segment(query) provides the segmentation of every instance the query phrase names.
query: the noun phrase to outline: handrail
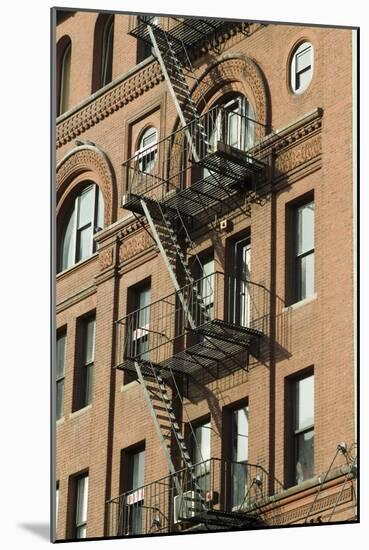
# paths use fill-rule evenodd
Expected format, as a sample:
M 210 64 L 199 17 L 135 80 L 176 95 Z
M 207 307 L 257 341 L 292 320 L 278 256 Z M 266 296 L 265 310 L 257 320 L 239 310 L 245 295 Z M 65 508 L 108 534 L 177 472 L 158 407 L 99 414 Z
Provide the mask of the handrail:
M 132 311 L 119 319 L 114 322 L 116 323 L 122 323 L 126 319 L 131 316 L 139 312 L 158 304 L 183 291 L 187 288 L 192 286 L 192 284 L 188 284 L 181 287 L 180 291 L 175 291 L 160 298 L 141 308 Z M 238 277 L 234 277 L 234 276 L 218 270 L 208 275 L 199 278 L 194 281 L 194 284 L 197 284 L 203 280 L 217 275 L 228 277 L 235 279 L 239 282 L 242 282 L 256 286 L 262 289 L 267 293 L 271 292 L 263 284 L 252 281 Z

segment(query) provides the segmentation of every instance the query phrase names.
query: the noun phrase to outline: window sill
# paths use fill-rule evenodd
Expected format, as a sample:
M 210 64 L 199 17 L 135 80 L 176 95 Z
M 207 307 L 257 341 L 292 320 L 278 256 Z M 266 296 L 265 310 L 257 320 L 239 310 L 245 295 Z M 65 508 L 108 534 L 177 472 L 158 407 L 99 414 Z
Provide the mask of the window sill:
M 85 413 L 92 408 L 92 404 L 90 404 L 86 406 L 71 413 L 70 412 L 69 419 L 72 419 L 84 414 Z
M 122 392 L 122 393 L 131 389 L 139 384 L 138 380 L 133 380 L 133 381 L 126 384 L 121 385 L 120 391 Z
M 72 272 L 78 269 L 83 265 L 85 265 L 94 260 L 98 256 L 98 252 L 96 252 L 92 254 L 92 255 L 85 259 L 78 262 L 66 269 L 56 274 L 56 279 L 57 281 L 63 278 L 68 275 Z
M 283 308 L 282 312 L 284 312 L 298 309 L 316 300 L 317 298 L 317 293 L 314 293 L 313 295 L 307 298 L 294 303 L 289 306 Z
M 57 420 L 56 421 L 56 426 L 57 428 L 65 422 L 65 416 L 62 417 Z

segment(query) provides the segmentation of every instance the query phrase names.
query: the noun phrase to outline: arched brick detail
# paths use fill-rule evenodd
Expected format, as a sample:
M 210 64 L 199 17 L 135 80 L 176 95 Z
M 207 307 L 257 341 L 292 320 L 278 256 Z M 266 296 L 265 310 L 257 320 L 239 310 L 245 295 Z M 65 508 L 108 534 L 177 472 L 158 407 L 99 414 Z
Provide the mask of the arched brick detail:
M 266 81 L 260 69 L 256 63 L 249 58 L 243 55 L 231 54 L 226 54 L 209 66 L 205 73 L 201 76 L 199 84 L 196 84 L 192 91 L 192 98 L 198 106 L 199 111 L 204 110 L 202 99 L 204 97 L 208 105 L 213 97 L 220 89 L 224 89 L 234 83 L 240 84 L 248 96 L 251 90 L 252 97 L 249 97 L 255 108 L 255 117 L 257 121 L 266 126 L 270 123 L 270 108 L 268 98 L 269 96 Z
M 106 227 L 115 221 L 115 217 L 117 196 L 114 171 L 108 158 L 104 152 L 96 146 L 88 145 L 83 145 L 75 148 L 66 155 L 59 163 L 56 168 L 56 188 L 57 216 L 65 202 L 66 198 L 70 195 L 75 187 L 80 184 L 83 179 L 94 181 L 99 187 L 103 195 L 104 201 L 104 223 Z

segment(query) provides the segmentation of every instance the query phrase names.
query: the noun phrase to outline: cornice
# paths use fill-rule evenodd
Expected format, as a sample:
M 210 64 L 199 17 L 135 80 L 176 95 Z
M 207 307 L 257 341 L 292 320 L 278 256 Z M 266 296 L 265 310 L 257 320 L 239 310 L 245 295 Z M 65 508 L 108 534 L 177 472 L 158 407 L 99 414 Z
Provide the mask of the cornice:
M 132 74 L 128 73 L 121 79 L 113 83 L 115 84 L 102 94 L 91 96 L 88 101 L 67 114 L 68 115 L 57 122 L 56 135 L 56 149 L 67 143 L 96 124 L 144 93 L 144 92 L 160 83 L 164 78 L 159 65 L 157 62 L 151 62 Z

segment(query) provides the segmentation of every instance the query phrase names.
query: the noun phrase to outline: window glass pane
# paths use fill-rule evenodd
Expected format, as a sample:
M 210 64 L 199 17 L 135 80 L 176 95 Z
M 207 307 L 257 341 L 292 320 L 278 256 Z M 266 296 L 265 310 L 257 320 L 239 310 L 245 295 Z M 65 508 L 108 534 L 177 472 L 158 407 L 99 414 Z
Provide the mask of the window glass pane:
M 69 106 L 70 86 L 70 81 L 71 59 L 71 44 L 69 44 L 65 49 L 62 60 L 61 74 L 60 91 L 60 110 L 59 114 L 61 114 L 68 110 Z
M 133 463 L 133 470 L 132 489 L 134 490 L 143 486 L 144 484 L 144 467 L 145 451 L 143 450 L 132 455 Z
M 234 440 L 232 460 L 238 462 L 247 461 L 248 457 L 248 408 L 246 407 L 241 408 L 233 412 L 233 440 Z
M 311 69 L 296 74 L 296 90 L 300 90 L 302 91 L 307 88 L 309 83 L 311 79 Z
M 87 526 L 85 525 L 82 526 L 77 528 L 76 534 L 76 538 L 81 539 L 86 538 L 87 528 Z
M 88 495 L 88 476 L 84 476 L 79 478 L 77 482 L 77 507 L 76 520 L 77 526 L 83 523 L 87 523 L 87 517 Z
M 312 429 L 311 431 L 300 434 L 296 437 L 296 462 L 295 466 L 296 478 L 296 483 L 299 483 L 314 476 L 314 432 Z
M 308 46 L 300 52 L 296 54 L 296 71 L 298 72 L 302 71 L 310 66 L 311 66 L 312 56 L 312 51 L 311 46 Z
M 56 418 L 57 420 L 63 417 L 63 413 L 64 390 L 64 378 L 63 378 L 56 383 Z
M 98 194 L 98 201 L 97 216 L 96 225 L 97 227 L 93 229 L 95 230 L 99 230 L 103 228 L 104 226 L 104 204 L 103 195 L 99 188 L 97 186 L 96 191 Z
M 78 231 L 78 252 L 77 261 L 83 260 L 91 255 L 92 251 L 92 224 L 84 229 Z
M 102 70 L 102 87 L 112 81 L 112 69 L 113 47 L 114 21 L 114 16 L 111 16 L 107 22 L 105 26 L 104 32 L 103 45 L 104 51 L 103 49 Z
M 299 430 L 310 426 L 314 424 L 314 377 L 313 375 L 296 382 L 296 429 Z
M 297 213 L 298 219 L 297 232 L 298 230 L 297 253 L 298 255 L 302 254 L 314 248 L 314 202 L 311 202 L 298 208 Z
M 299 267 L 299 272 L 298 276 L 299 280 L 299 299 L 304 299 L 314 294 L 314 253 L 312 253 L 307 256 L 298 259 Z
M 81 407 L 84 407 L 88 405 L 92 402 L 93 377 L 93 364 L 86 367 L 82 367 L 84 374 L 84 379 L 82 379 L 82 385 L 83 393 Z
M 57 337 L 56 348 L 56 377 L 57 379 L 64 376 L 65 368 L 66 341 L 66 334 L 62 334 Z
M 59 488 L 57 485 L 56 492 L 56 507 L 55 514 L 56 514 L 55 518 L 56 524 L 56 529 L 57 527 L 58 521 L 58 517 L 59 499 Z
M 78 199 L 78 228 L 84 227 L 85 225 L 93 223 L 94 209 L 94 196 L 95 186 L 91 185 L 82 192 Z
M 195 434 L 196 442 L 194 442 L 194 451 L 195 463 L 202 462 L 210 459 L 210 431 L 210 422 L 206 422 L 208 423 L 195 427 Z
M 90 363 L 94 361 L 95 347 L 95 340 L 96 322 L 95 317 L 85 320 L 85 351 L 84 364 Z
M 71 214 L 67 225 L 64 231 L 63 237 L 62 250 L 62 262 L 61 269 L 64 270 L 74 264 L 75 258 L 74 259 L 75 251 L 75 235 L 74 231 L 75 227 L 75 211 L 73 210 Z

